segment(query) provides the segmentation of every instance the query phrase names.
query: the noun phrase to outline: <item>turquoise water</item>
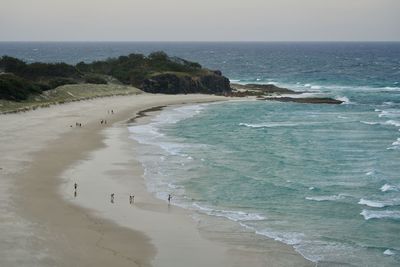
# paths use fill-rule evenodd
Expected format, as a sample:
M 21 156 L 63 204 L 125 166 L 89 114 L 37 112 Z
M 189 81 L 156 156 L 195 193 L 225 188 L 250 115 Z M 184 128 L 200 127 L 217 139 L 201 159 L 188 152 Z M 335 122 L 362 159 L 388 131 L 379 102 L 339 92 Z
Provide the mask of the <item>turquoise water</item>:
M 400 249 L 400 148 L 400 111 L 397 104 L 387 103 L 376 105 L 355 104 L 335 105 L 314 105 L 257 101 L 248 101 L 184 107 L 166 110 L 149 125 L 130 127 L 134 139 L 149 146 L 140 157 L 146 169 L 146 176 L 150 189 L 163 199 L 169 193 L 173 194 L 175 203 L 210 215 L 226 217 L 258 233 L 294 246 L 300 253 L 310 260 L 359 266 L 398 266 Z

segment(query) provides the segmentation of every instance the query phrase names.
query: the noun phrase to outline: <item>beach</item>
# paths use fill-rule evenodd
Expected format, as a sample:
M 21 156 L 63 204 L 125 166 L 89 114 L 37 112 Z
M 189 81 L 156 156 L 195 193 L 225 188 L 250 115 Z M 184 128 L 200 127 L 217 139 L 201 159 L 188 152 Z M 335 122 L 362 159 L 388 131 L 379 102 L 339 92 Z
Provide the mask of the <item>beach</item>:
M 159 113 L 158 107 L 218 101 L 227 101 L 224 97 L 205 95 L 158 95 L 143 94 L 131 96 L 116 96 L 75 102 L 27 112 L 0 116 L 1 129 L 0 142 L 0 202 L 0 264 L 6 266 L 314 266 L 311 262 L 304 259 L 290 246 L 258 236 L 251 232 L 237 234 L 233 231 L 218 231 L 221 220 L 201 229 L 190 212 L 153 196 L 146 188 L 141 164 L 135 159 L 135 151 L 141 147 L 128 137 L 127 122 L 134 118 L 134 123 L 147 123 L 153 114 Z M 73 183 L 77 183 L 77 195 L 74 195 Z M 128 203 L 131 195 L 135 196 L 134 203 Z M 110 194 L 116 194 L 113 203 L 110 198 Z M 100 120 L 106 120 L 108 124 L 101 124 Z M 138 117 L 140 111 L 148 111 Z M 83 127 L 76 127 L 76 123 L 81 123 Z

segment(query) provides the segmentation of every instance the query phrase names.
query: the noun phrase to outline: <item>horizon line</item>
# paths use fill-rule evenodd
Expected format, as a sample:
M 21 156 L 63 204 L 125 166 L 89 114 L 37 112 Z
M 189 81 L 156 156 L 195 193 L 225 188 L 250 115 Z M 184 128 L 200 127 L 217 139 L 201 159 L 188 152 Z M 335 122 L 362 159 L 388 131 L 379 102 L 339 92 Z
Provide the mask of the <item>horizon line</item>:
M 225 41 L 221 40 L 209 40 L 205 41 L 195 40 L 192 41 L 188 40 L 45 40 L 41 41 L 37 40 L 0 40 L 0 43 L 63 43 L 396 43 L 400 42 L 400 40 L 276 40 L 266 41 L 258 40 L 229 40 Z

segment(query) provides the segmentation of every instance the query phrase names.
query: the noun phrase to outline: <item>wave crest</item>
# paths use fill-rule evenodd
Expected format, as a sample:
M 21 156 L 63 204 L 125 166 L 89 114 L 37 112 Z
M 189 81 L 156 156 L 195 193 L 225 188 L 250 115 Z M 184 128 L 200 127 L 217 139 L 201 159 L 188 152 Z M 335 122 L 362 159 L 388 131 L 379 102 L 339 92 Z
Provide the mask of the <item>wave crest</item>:
M 262 215 L 257 213 L 247 213 L 242 211 L 222 210 L 214 209 L 207 207 L 200 206 L 199 204 L 195 203 L 191 204 L 197 209 L 209 215 L 220 217 L 224 217 L 229 219 L 233 221 L 259 221 L 264 220 L 267 218 Z
M 397 191 L 400 189 L 396 186 L 388 184 L 384 184 L 380 189 L 382 192 L 393 191 Z
M 363 216 L 365 220 L 376 219 L 396 219 L 396 220 L 400 219 L 400 211 L 391 211 L 389 210 L 381 211 L 367 210 L 365 209 L 359 214 Z
M 283 127 L 290 127 L 297 126 L 300 124 L 294 123 L 271 123 L 257 124 L 239 123 L 239 126 L 243 126 L 251 128 L 266 128 Z
M 339 195 L 320 196 L 312 197 L 305 197 L 306 200 L 319 201 L 333 201 L 337 200 L 344 199 L 346 196 L 342 194 L 337 194 Z
M 374 201 L 370 200 L 361 198 L 359 202 L 358 203 L 358 204 L 376 208 L 382 208 L 386 206 L 391 206 L 389 205 L 391 204 L 382 202 Z

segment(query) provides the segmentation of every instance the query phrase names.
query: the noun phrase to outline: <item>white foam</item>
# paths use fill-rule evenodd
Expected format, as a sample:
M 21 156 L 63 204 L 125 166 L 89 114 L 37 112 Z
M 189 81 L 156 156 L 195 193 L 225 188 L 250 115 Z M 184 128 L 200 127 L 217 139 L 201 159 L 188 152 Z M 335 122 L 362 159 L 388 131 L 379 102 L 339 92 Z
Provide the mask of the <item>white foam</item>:
M 271 123 L 257 124 L 239 123 L 239 126 L 245 126 L 251 128 L 266 128 L 283 127 L 290 127 L 302 125 L 298 123 Z
M 400 122 L 398 121 L 393 120 L 389 120 L 384 123 L 384 124 L 388 125 L 392 125 L 398 127 L 400 127 Z
M 382 208 L 386 206 L 389 206 L 389 203 L 385 203 L 376 201 L 369 200 L 361 198 L 359 202 L 358 203 L 358 204 L 363 205 L 370 206 L 368 207 Z
M 400 146 L 400 138 L 397 138 L 397 140 L 391 144 L 394 146 Z
M 361 121 L 359 122 L 367 125 L 389 125 L 393 126 L 400 127 L 400 122 L 398 121 L 392 120 L 388 120 L 384 122 L 377 122 L 365 121 Z
M 387 184 L 385 184 L 379 189 L 383 192 L 392 191 L 398 191 L 399 188 L 396 186 L 391 185 Z
M 277 241 L 283 242 L 283 243 L 291 245 L 296 245 L 301 243 L 305 236 L 304 234 L 300 233 L 279 232 L 277 232 L 266 230 L 262 230 L 264 231 L 256 231 L 256 234 L 264 235 Z
M 376 219 L 400 219 L 400 211 L 394 211 L 386 210 L 382 211 L 368 210 L 365 209 L 359 214 L 363 216 L 365 220 Z
M 375 172 L 373 169 L 372 171 L 368 171 L 366 174 L 367 176 L 371 176 L 371 175 L 375 174 Z
M 315 201 L 333 201 L 337 200 L 344 199 L 346 196 L 342 194 L 337 194 L 339 195 L 320 196 L 312 197 L 305 197 L 305 199 Z
M 343 103 L 341 104 L 352 104 L 354 103 L 350 101 L 347 97 L 343 96 L 339 96 L 337 97 L 336 98 L 336 99 L 342 101 Z
M 192 117 L 200 113 L 204 109 L 207 104 L 202 104 L 198 105 L 184 106 L 169 110 L 164 111 L 159 114 L 152 119 L 150 123 L 141 125 L 137 125 L 128 127 L 129 132 L 133 133 L 132 137 L 137 141 L 142 144 L 151 145 L 156 145 L 160 147 L 167 152 L 172 155 L 180 155 L 182 149 L 189 146 L 188 144 L 183 144 L 176 142 L 176 143 L 164 138 L 166 136 L 158 130 L 163 126 L 170 124 L 174 124 L 184 119 Z
M 396 254 L 392 251 L 393 250 L 387 249 L 383 252 L 384 255 L 391 256 Z
M 367 125 L 376 125 L 381 123 L 378 122 L 373 122 L 365 121 L 361 121 L 359 122 Z
M 384 105 L 392 105 L 395 103 L 393 102 L 387 101 L 389 102 L 383 102 Z
M 400 89 L 400 87 L 396 87 L 386 86 L 388 87 L 384 87 L 384 89 L 394 91 L 399 91 Z
M 248 213 L 241 211 L 224 210 L 220 210 L 202 206 L 196 203 L 192 203 L 193 207 L 194 207 L 200 211 L 209 215 L 220 217 L 224 217 L 229 219 L 233 221 L 257 221 L 264 220 L 267 218 L 262 215 L 257 213 Z
M 391 117 L 391 118 L 400 116 L 400 111 L 395 109 L 388 109 L 386 110 L 382 110 L 378 116 L 381 117 Z

